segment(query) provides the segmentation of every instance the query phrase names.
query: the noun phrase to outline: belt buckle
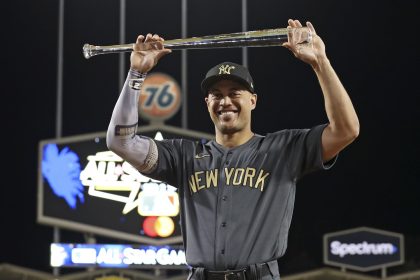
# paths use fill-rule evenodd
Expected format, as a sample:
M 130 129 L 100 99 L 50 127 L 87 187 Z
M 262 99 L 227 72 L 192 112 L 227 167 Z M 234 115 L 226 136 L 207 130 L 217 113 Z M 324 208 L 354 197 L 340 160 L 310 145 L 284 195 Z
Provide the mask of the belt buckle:
M 224 280 L 238 280 L 240 279 L 236 273 L 230 272 L 225 274 L 224 275 Z

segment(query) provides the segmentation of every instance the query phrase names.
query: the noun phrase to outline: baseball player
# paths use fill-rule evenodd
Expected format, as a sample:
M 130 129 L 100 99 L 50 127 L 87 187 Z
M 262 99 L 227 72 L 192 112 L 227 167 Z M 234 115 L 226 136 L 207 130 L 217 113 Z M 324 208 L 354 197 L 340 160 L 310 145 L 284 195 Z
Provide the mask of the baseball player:
M 282 130 L 262 136 L 253 133 L 251 126 L 251 114 L 257 103 L 257 97 L 252 78 L 247 68 L 232 62 L 219 63 L 208 71 L 201 85 L 208 111 L 215 128 L 215 140 L 196 142 L 184 139 L 157 141 L 136 134 L 138 115 L 137 107 L 140 88 L 146 76 L 163 56 L 172 51 L 163 47 L 163 39 L 157 35 L 139 36 L 130 57 L 131 67 L 125 84 L 115 106 L 109 126 L 107 136 L 108 147 L 146 175 L 178 187 L 181 209 L 181 226 L 187 261 L 190 268 L 189 279 L 280 279 L 277 261 L 286 251 L 288 234 L 294 205 L 296 181 L 309 172 L 328 169 L 334 164 L 337 155 L 359 135 L 359 121 L 349 97 L 326 56 L 324 43 L 316 33 L 311 23 L 306 22 L 313 35 L 313 44 L 300 44 L 292 37 L 300 35 L 296 32 L 283 46 L 287 48 L 299 59 L 309 64 L 317 76 L 322 90 L 329 122 L 307 129 Z M 288 27 L 301 27 L 299 20 L 288 20 Z M 144 42 L 155 42 L 143 50 L 140 44 Z

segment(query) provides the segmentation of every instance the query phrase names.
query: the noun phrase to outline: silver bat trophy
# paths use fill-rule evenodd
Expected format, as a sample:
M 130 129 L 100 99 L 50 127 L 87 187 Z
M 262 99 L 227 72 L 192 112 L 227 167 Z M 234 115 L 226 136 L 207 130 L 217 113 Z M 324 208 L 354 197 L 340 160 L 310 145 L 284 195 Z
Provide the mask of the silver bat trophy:
M 268 29 L 224 34 L 199 37 L 195 37 L 180 39 L 167 40 L 163 42 L 163 47 L 174 50 L 187 49 L 202 49 L 223 48 L 246 47 L 257 47 L 280 46 L 290 38 L 296 34 L 295 39 L 299 43 L 312 43 L 312 35 L 310 29 L 306 27 L 300 27 L 298 28 L 286 28 Z M 102 46 L 98 46 L 87 44 L 83 45 L 83 54 L 86 59 L 101 54 L 128 52 L 133 51 L 133 43 L 129 44 Z M 153 42 L 148 43 L 144 43 L 146 50 L 147 48 L 147 44 L 153 44 Z M 299 28 L 301 32 L 296 32 Z

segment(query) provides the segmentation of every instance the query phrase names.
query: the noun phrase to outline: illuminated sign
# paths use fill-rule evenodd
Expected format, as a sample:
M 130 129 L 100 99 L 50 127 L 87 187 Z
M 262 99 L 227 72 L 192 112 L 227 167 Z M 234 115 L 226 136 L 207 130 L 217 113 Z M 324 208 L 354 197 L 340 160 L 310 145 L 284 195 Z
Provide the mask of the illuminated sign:
M 398 247 L 390 243 L 369 243 L 365 241 L 358 243 L 342 243 L 339 241 L 335 240 L 330 243 L 330 253 L 333 255 L 337 255 L 342 258 L 348 255 L 361 255 L 359 256 L 368 255 L 393 255 L 398 253 Z
M 149 178 L 140 173 L 130 164 L 114 153 L 107 149 L 105 138 L 106 133 L 82 135 L 50 140 L 41 141 L 39 146 L 38 207 L 38 222 L 44 224 L 126 240 L 142 243 L 155 245 L 181 243 L 182 239 L 179 219 L 180 211 L 179 198 L 176 186 L 172 186 L 166 183 Z M 149 126 L 140 128 L 138 133 L 153 138 L 158 141 L 164 138 L 182 138 L 194 140 L 211 139 L 212 135 L 166 126 Z
M 156 73 L 149 74 L 145 80 L 142 86 L 139 98 L 139 116 L 144 119 L 152 122 L 162 122 L 170 118 L 179 110 L 181 103 L 181 91 L 177 81 L 167 74 L 154 72 Z
M 331 233 L 324 235 L 324 262 L 327 264 L 348 268 L 361 271 L 368 271 L 395 265 L 402 264 L 404 260 L 403 236 L 401 234 L 380 230 L 364 227 L 359 228 Z
M 153 217 L 154 224 L 147 223 L 149 227 L 145 228 L 146 220 L 143 224 L 144 233 L 149 236 L 154 237 L 158 236 L 163 237 L 169 237 L 175 230 L 174 222 L 168 217 L 176 217 L 179 213 L 179 199 L 175 187 L 147 177 L 138 172 L 135 168 L 111 151 L 99 152 L 93 155 L 87 157 L 88 162 L 86 166 L 80 173 L 79 178 L 83 186 L 87 186 L 89 195 L 117 202 L 121 202 L 125 204 L 121 212 L 125 215 L 136 208 L 139 215 L 143 217 L 156 216 L 162 217 Z M 119 192 L 129 192 L 128 196 L 119 194 Z M 117 193 L 111 193 L 112 191 Z
M 186 263 L 185 252 L 181 247 L 165 246 L 142 246 L 114 244 L 81 244 L 53 243 L 50 248 L 51 252 L 50 263 L 52 267 L 116 267 L 120 268 L 135 267 L 153 267 L 187 269 Z

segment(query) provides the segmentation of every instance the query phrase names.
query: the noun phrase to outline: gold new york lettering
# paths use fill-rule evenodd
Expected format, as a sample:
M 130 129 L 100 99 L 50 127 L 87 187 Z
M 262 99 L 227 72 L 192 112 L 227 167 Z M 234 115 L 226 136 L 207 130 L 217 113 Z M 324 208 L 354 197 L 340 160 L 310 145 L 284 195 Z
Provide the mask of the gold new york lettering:
M 230 179 L 234 171 L 234 168 L 230 168 L 230 172 L 228 168 L 225 168 L 226 180 L 226 185 L 230 185 Z
M 248 168 L 250 167 L 246 168 L 246 172 L 243 185 L 246 186 L 248 182 L 248 178 L 249 180 L 249 187 L 253 188 L 253 179 L 256 173 L 256 170 L 253 168 Z
M 191 175 L 189 180 L 190 192 L 194 193 L 197 192 L 197 187 L 194 175 Z
M 188 181 L 189 183 L 191 193 L 196 193 L 196 192 L 206 188 L 210 188 L 211 186 L 216 187 L 217 187 L 218 183 L 218 169 L 213 169 L 215 170 L 202 171 L 198 171 L 191 175 Z M 205 180 L 205 183 L 202 183 L 202 180 Z
M 260 170 L 256 178 L 257 172 L 258 171 L 254 168 L 246 167 L 248 168 L 225 168 L 224 171 L 226 179 L 225 186 L 241 186 L 247 186 L 251 188 L 259 189 L 263 192 L 267 177 L 271 174 L 262 170 Z M 190 177 L 188 181 L 191 193 L 195 193 L 200 190 L 212 187 L 218 187 L 218 183 L 219 175 L 218 169 L 212 169 L 214 170 L 198 171 L 193 173 Z
M 215 187 L 217 187 L 218 183 L 218 169 L 213 170 L 207 171 L 206 172 L 206 180 L 207 188 L 209 188 L 212 184 Z
M 264 182 L 265 178 L 271 173 L 265 173 L 264 175 L 264 170 L 261 170 L 257 179 L 255 186 L 255 188 L 259 188 L 260 186 L 261 190 L 262 192 L 264 188 L 265 180 Z
M 199 190 L 200 190 L 206 187 L 204 186 L 206 185 L 200 185 L 201 179 L 203 179 L 199 176 L 205 172 L 203 171 L 198 171 L 200 172 L 195 172 L 195 177 L 198 191 Z
M 237 168 L 235 171 L 235 172 L 233 180 L 233 185 L 237 185 L 235 186 L 241 185 L 242 181 L 242 177 L 245 171 L 243 168 Z

